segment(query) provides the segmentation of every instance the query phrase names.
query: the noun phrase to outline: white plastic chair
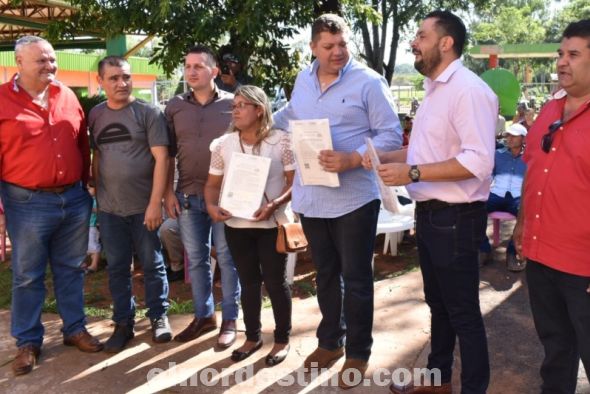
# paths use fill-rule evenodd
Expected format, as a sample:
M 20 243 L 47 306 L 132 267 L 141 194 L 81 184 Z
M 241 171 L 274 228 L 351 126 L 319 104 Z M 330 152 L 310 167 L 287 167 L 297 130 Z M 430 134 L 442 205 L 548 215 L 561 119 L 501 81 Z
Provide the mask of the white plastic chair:
M 393 256 L 397 255 L 397 247 L 403 236 L 403 231 L 409 230 L 413 230 L 415 226 L 414 214 L 415 208 L 415 202 L 405 205 L 401 205 L 397 199 L 398 195 L 409 198 L 406 187 L 391 187 L 397 204 L 398 213 L 393 213 L 388 211 L 383 208 L 380 210 L 377 228 L 377 234 L 385 234 L 383 254 L 386 254 L 389 248 Z

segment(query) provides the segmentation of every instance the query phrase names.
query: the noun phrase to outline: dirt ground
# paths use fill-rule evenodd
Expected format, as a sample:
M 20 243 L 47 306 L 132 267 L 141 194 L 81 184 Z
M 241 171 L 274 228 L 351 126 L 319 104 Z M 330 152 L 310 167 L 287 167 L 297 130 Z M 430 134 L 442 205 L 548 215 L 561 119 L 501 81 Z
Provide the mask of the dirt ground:
M 376 280 L 393 277 L 417 265 L 417 254 L 414 236 L 407 236 L 399 246 L 397 256 L 382 255 L 384 235 L 380 235 L 377 239 L 375 249 L 374 271 Z M 88 275 L 85 280 L 85 293 L 86 305 L 99 308 L 109 308 L 111 304 L 111 299 L 108 287 L 108 277 L 106 269 L 106 262 L 102 261 L 101 268 L 98 272 Z M 292 289 L 293 299 L 304 299 L 315 295 L 315 271 L 310 253 L 306 252 L 298 255 L 298 259 Z M 190 285 L 181 281 L 170 282 L 170 299 L 179 304 L 191 300 L 191 290 Z M 140 265 L 133 270 L 133 284 L 134 292 L 139 308 L 146 307 L 143 303 L 144 298 L 143 274 Z M 214 295 L 216 302 L 221 302 L 221 291 L 218 270 L 215 277 Z M 47 287 L 51 287 L 50 280 Z

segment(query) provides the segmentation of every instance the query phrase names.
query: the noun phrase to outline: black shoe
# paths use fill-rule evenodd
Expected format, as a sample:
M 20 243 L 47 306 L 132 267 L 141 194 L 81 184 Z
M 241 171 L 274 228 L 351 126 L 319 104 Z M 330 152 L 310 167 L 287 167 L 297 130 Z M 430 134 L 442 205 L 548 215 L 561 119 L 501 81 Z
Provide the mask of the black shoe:
M 172 333 L 167 316 L 162 316 L 161 318 L 155 319 L 151 321 L 152 334 L 152 338 L 153 342 L 158 343 L 163 343 L 171 341 L 172 337 Z
M 265 359 L 265 364 L 268 366 L 273 366 L 278 364 L 284 361 L 288 354 L 290 349 L 289 345 L 286 346 L 286 347 L 278 352 L 274 355 L 268 354 Z
M 184 269 L 182 269 L 179 271 L 172 271 L 171 269 L 167 269 L 167 276 L 168 282 L 172 282 L 184 280 L 185 275 L 184 273 Z
M 111 353 L 117 353 L 124 349 L 127 343 L 134 337 L 133 326 L 129 325 L 116 324 L 114 332 L 104 345 L 104 352 Z
M 263 344 L 262 340 L 260 340 L 249 350 L 244 352 L 236 350 L 233 351 L 231 356 L 231 360 L 236 362 L 241 361 L 247 358 L 261 348 Z

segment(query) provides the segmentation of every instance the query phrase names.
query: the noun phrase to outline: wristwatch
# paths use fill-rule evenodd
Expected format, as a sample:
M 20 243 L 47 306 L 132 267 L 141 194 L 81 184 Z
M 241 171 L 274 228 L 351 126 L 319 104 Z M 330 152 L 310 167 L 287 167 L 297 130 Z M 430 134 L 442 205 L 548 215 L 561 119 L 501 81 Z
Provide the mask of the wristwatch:
M 408 175 L 412 182 L 419 182 L 421 173 L 420 172 L 417 165 L 412 165 L 410 168 Z

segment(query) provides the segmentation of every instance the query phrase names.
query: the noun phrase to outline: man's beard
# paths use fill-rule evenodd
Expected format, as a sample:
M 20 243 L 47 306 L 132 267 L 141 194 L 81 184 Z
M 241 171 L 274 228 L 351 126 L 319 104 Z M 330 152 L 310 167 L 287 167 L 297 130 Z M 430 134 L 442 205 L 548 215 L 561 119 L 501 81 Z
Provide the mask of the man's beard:
M 434 48 L 427 54 L 431 56 L 429 60 L 422 52 L 422 59 L 414 62 L 415 69 L 423 75 L 428 77 L 432 72 L 434 70 L 440 65 L 442 61 L 442 57 L 440 51 Z

